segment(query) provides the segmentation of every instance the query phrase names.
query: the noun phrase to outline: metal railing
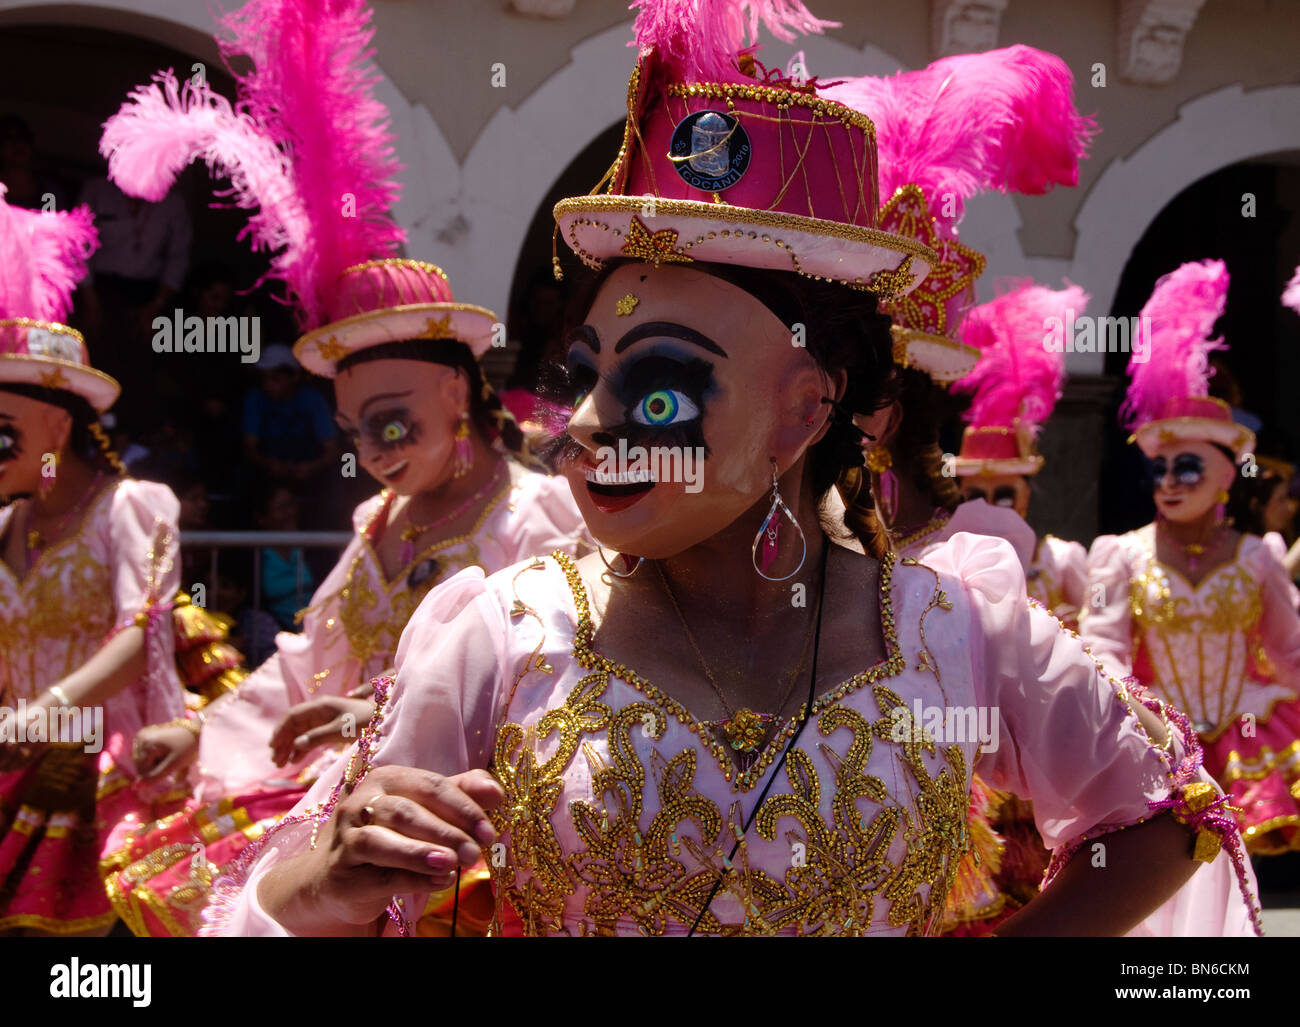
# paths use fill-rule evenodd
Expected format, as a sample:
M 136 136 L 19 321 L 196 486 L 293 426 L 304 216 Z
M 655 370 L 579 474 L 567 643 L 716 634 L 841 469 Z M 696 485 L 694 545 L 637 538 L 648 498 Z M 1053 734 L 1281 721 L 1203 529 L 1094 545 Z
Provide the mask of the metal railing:
M 304 593 L 304 572 L 303 549 L 332 549 L 341 550 L 354 538 L 351 532 L 268 531 L 183 531 L 179 542 L 183 549 L 211 549 L 210 568 L 211 581 L 215 584 L 218 578 L 219 552 L 224 549 L 253 549 L 252 606 L 254 610 L 261 610 L 262 574 L 262 554 L 265 549 L 288 548 L 294 550 L 295 570 L 299 593 Z M 300 594 L 296 597 L 299 608 L 307 605 L 311 595 Z

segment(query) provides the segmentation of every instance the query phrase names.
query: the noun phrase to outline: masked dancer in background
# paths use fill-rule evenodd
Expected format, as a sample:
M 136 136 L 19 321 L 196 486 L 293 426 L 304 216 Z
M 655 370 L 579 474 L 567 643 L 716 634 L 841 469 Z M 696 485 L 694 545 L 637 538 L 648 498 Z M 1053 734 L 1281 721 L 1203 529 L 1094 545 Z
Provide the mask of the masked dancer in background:
M 1201 930 L 1248 929 L 1252 914 L 1232 877 L 1243 861 L 1234 823 L 1180 738 L 1146 708 L 1136 711 L 1060 623 L 1027 600 L 1021 563 L 1003 540 L 960 533 L 920 565 L 885 552 L 869 506 L 858 507 L 860 553 L 830 542 L 819 513 L 828 492 L 863 460 L 853 414 L 871 414 L 891 398 L 892 341 L 876 297 L 902 295 L 922 281 L 939 257 L 913 239 L 879 229 L 872 121 L 821 94 L 816 81 L 759 71 L 743 36 L 748 12 L 782 35 L 823 26 L 798 4 L 723 4 L 706 31 L 678 2 L 641 3 L 625 145 L 598 191 L 556 205 L 558 234 L 597 274 L 567 348 L 575 401 L 562 466 L 601 552 L 575 561 L 561 552 L 487 576 L 471 568 L 441 587 L 412 617 L 368 733 L 274 830 L 242 855 L 208 913 L 213 934 L 409 934 L 426 897 L 491 850 L 498 933 L 538 935 L 925 934 L 937 931 L 955 867 L 970 847 L 966 810 L 979 739 L 954 740 L 927 710 L 998 709 L 1001 738 L 980 760 L 989 782 L 1032 799 L 1046 842 L 1058 852 L 1049 889 L 1002 926 L 1008 934 L 1125 933 L 1190 881 L 1211 880 L 1219 907 L 1202 909 Z M 605 468 L 623 440 L 670 459 L 703 461 L 698 490 L 669 475 L 631 481 Z M 1095 836 L 1113 853 L 1105 872 L 1068 855 Z
M 1226 304 L 1230 276 L 1222 260 L 1187 263 L 1158 281 L 1140 316 L 1150 324 L 1148 361 L 1130 360 L 1131 383 L 1120 416 L 1153 468 L 1156 521 L 1124 535 L 1097 537 L 1089 552 L 1089 588 L 1103 597 L 1102 604 L 1085 603 L 1080 628 L 1089 647 L 1118 675 L 1132 674 L 1149 691 L 1186 714 L 1205 748 L 1205 765 L 1231 797 L 1250 850 L 1270 854 L 1300 847 L 1300 702 L 1300 622 L 1292 598 L 1292 586 L 1275 553 L 1259 537 L 1241 532 L 1225 518 L 1225 507 L 1238 465 L 1254 449 L 1254 433 L 1233 421 L 1226 403 L 1208 396 L 1209 353 L 1226 348 L 1211 333 Z
M 0 516 L 0 933 L 103 935 L 115 919 L 96 868 L 111 831 L 128 818 L 150 818 L 180 805 L 143 783 L 132 748 L 141 726 L 179 718 L 186 708 L 173 657 L 171 601 L 177 590 L 177 500 L 167 487 L 130 479 L 111 450 L 98 418 L 119 397 L 119 383 L 91 366 L 83 336 L 64 324 L 72 293 L 98 240 L 89 211 L 31 212 L 7 206 L 0 185 L 0 495 L 5 503 Z
M 385 110 L 371 96 L 374 74 L 364 63 L 370 11 L 360 1 L 329 5 L 311 0 L 259 0 L 223 19 L 225 55 L 251 57 L 254 69 L 238 78 L 243 117 L 205 86 L 179 85 L 170 71 L 136 93 L 107 125 L 103 142 L 112 176 L 127 192 L 149 198 L 166 192 L 175 171 L 197 156 L 234 180 L 240 206 L 261 205 L 251 222 L 255 242 L 270 248 L 282 241 L 271 272 L 286 284 L 305 331 L 294 352 L 304 367 L 333 381 L 340 428 L 352 438 L 360 465 L 384 487 L 353 514 L 354 537 L 303 613 L 301 634 L 280 633 L 276 652 L 233 693 L 184 725 L 150 729 L 141 736 L 142 763 L 157 776 L 190 763 L 195 797 L 183 814 L 140 827 L 105 864 L 109 895 L 136 934 L 194 934 L 215 873 L 298 801 L 317 774 L 372 716 L 370 679 L 392 667 L 399 637 L 412 613 L 433 587 L 467 566 L 494 571 L 536 553 L 576 550 L 585 530 L 565 481 L 537 472 L 517 425 L 483 379 L 476 359 L 489 347 L 496 319 L 488 309 L 454 301 L 445 273 L 431 264 L 391 256 L 405 240 L 391 214 L 398 190 Z M 482 868 L 462 880 L 468 925 L 475 918 L 470 886 L 487 878 Z M 345 216 L 336 199 L 345 191 L 357 195 L 357 217 Z

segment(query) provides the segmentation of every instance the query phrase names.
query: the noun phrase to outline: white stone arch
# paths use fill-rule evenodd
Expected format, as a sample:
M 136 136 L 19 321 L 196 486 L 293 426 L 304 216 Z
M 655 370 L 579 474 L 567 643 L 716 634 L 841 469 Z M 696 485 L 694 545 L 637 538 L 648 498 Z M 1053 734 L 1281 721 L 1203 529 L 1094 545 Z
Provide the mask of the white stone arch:
M 1285 85 L 1246 90 L 1234 84 L 1181 105 L 1176 120 L 1151 137 L 1128 157 L 1113 159 L 1089 192 L 1073 223 L 1078 235 L 1073 259 L 1066 274 L 1092 294 L 1090 310 L 1108 314 L 1124 268 L 1133 250 L 1159 212 L 1184 189 L 1221 168 L 1259 155 L 1300 148 L 1300 85 Z M 1105 354 L 1070 354 L 1069 369 L 1073 372 L 1103 374 Z
M 222 62 L 212 34 L 216 28 L 209 0 L 132 0 L 131 6 L 91 0 L 72 5 L 52 0 L 0 0 L 0 27 L 19 25 L 73 25 L 138 36 L 174 48 L 218 67 Z M 410 236 L 409 255 L 435 260 L 446 253 L 431 253 L 422 238 L 434 238 L 427 225 L 436 221 L 445 184 L 458 182 L 459 167 L 425 107 L 410 102 L 375 65 L 381 72 L 376 94 L 390 112 L 397 156 L 405 168 L 400 176 L 402 195 L 393 215 Z

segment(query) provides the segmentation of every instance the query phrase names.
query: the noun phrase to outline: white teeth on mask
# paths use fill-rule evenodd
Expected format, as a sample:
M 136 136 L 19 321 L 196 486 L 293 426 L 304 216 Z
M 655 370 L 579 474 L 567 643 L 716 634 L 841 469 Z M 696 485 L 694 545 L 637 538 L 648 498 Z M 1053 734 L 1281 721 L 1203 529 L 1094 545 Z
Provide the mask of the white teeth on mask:
M 591 468 L 584 469 L 584 475 L 587 481 L 601 485 L 620 485 L 653 483 L 654 480 L 648 468 L 640 468 L 621 472 L 607 473 Z
M 385 476 L 390 476 L 399 472 L 407 466 L 408 460 L 403 460 L 387 468 L 381 469 L 381 474 Z

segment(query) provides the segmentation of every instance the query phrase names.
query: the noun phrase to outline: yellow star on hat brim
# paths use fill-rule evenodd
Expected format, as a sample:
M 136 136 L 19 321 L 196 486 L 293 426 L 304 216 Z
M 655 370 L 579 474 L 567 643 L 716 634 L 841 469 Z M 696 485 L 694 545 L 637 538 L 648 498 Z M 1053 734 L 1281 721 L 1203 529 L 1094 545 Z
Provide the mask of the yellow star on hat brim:
M 347 356 L 349 351 L 345 346 L 338 342 L 334 336 L 317 343 L 317 351 L 322 359 L 332 362 L 337 362 Z
M 69 387 L 69 381 L 61 368 L 56 368 L 51 371 L 40 373 L 40 379 L 41 385 L 48 388 L 63 389 Z
M 432 317 L 427 319 L 420 337 L 432 339 L 443 339 L 455 337 L 455 329 L 451 326 L 451 314 L 444 314 L 439 320 Z
M 651 232 L 638 217 L 633 217 L 627 232 L 627 238 L 620 250 L 623 255 L 648 262 L 657 266 L 661 263 L 694 263 L 693 258 L 677 247 L 678 231 L 673 229 L 664 229 L 657 232 Z

